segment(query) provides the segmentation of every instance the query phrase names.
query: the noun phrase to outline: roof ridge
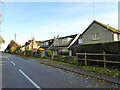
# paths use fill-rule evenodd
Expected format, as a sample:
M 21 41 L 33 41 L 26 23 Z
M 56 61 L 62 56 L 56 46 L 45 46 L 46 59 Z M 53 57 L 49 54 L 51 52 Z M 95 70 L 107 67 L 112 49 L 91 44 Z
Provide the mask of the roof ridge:
M 117 32 L 120 33 L 120 30 L 116 29 L 112 27 L 102 23 L 98 21 L 94 20 L 96 22 L 109 29 L 113 31 L 113 32 Z

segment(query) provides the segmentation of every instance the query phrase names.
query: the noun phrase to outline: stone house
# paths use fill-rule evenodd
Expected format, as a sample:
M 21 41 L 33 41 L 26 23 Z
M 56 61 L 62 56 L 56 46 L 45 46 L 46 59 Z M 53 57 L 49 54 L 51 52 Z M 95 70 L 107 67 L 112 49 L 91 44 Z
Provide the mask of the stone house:
M 27 40 L 29 41 L 25 43 L 25 50 L 32 50 L 33 52 L 37 52 L 37 50 L 40 46 L 40 45 L 39 41 L 35 41 L 35 40 L 34 36 L 32 40 Z
M 94 20 L 82 34 L 81 33 L 82 39 L 81 40 L 79 39 L 80 40 L 82 44 L 91 44 L 96 43 L 109 42 L 120 41 L 120 31 L 110 26 L 104 24 L 100 22 Z
M 110 26 L 104 24 L 95 20 L 94 20 L 83 33 L 79 35 L 79 38 L 75 41 L 77 42 L 73 42 L 75 43 L 70 47 L 69 48 L 73 54 L 71 55 L 75 55 L 76 51 L 75 53 L 75 46 L 79 44 L 89 44 L 100 43 L 109 42 L 120 41 L 120 31 Z
M 53 45 L 54 39 L 48 39 L 50 40 L 40 41 L 40 47 L 38 48 L 42 48 L 46 50 L 49 49 L 50 46 Z
M 21 51 L 25 51 L 25 45 L 23 45 L 20 49 Z
M 58 52 L 66 52 L 64 51 L 69 52 L 69 56 L 72 56 L 72 51 L 68 49 L 70 47 L 74 44 L 79 37 L 79 34 L 74 34 L 76 35 L 71 35 L 63 37 L 59 37 L 59 34 L 56 39 L 56 37 L 54 37 L 54 42 L 53 46 L 57 48 L 58 50 Z

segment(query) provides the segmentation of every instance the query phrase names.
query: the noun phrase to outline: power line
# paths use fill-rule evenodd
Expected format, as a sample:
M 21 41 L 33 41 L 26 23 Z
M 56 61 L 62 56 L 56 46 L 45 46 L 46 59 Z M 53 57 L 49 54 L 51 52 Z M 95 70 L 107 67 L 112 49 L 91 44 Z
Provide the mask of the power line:
M 0 31 L 1 33 L 1 29 L 2 17 L 2 6 L 3 2 L 0 0 Z
M 94 17 L 95 19 L 94 14 L 95 14 L 94 9 L 95 5 L 94 4 L 94 0 L 93 1 L 93 20 L 95 20 Z

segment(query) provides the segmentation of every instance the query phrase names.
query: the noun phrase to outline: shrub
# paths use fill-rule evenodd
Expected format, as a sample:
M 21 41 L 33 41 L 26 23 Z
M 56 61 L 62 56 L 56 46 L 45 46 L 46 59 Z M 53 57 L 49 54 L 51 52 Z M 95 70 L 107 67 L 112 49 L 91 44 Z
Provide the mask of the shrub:
M 37 54 L 39 54 L 43 51 L 45 50 L 43 48 L 39 48 L 37 51 Z
M 4 51 L 7 53 L 8 53 L 11 51 L 9 50 Z
M 33 52 L 33 56 L 36 57 L 37 57 L 37 52 Z
M 69 55 L 69 52 L 58 52 L 59 55 Z
M 43 57 L 41 58 L 43 59 L 50 59 L 50 57 L 45 56 Z
M 120 54 L 120 41 L 116 41 L 118 42 L 108 42 L 104 43 L 90 44 L 84 44 L 78 45 L 75 47 L 75 51 L 78 53 L 86 53 L 84 52 L 89 53 L 103 53 L 104 52 L 110 54 Z M 106 60 L 112 61 L 120 61 L 120 60 L 119 60 L 120 56 L 114 55 L 110 56 L 106 56 Z M 103 56 L 101 55 L 102 56 L 91 55 L 93 56 L 87 55 L 88 60 L 89 59 L 92 59 L 103 60 Z M 99 67 L 103 66 L 103 63 L 98 62 L 94 62 L 88 61 L 88 65 L 94 65 L 92 66 L 97 65 L 101 66 Z M 107 68 L 111 68 L 111 66 L 116 66 L 114 67 L 119 68 L 119 64 L 107 63 Z M 80 58 L 83 56 L 78 56 Z M 83 57 L 84 59 L 84 56 Z
M 24 52 L 18 52 L 18 55 L 22 55 L 20 56 L 24 55 Z
M 52 52 L 50 51 L 52 50 L 46 50 L 47 56 L 49 56 L 50 57 Z
M 30 50 L 26 50 L 25 53 L 26 56 L 32 56 L 33 54 L 34 53 Z

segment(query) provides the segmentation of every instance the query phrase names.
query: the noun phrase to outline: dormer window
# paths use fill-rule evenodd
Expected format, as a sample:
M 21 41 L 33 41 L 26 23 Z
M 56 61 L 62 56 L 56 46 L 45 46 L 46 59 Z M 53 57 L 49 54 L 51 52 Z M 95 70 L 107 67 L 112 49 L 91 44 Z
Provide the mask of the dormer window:
M 92 35 L 92 40 L 99 40 L 99 34 L 97 33 L 93 34 Z
M 57 38 L 54 42 L 54 44 L 58 44 L 58 40 Z
M 63 38 L 65 39 L 62 39 L 62 43 L 67 43 L 67 38 Z
M 68 43 L 72 38 L 67 38 Z

